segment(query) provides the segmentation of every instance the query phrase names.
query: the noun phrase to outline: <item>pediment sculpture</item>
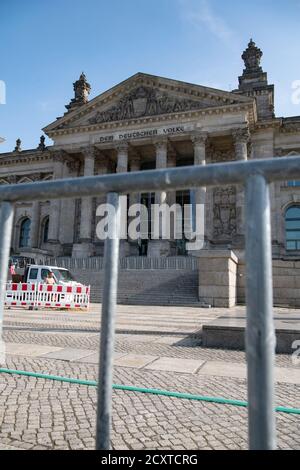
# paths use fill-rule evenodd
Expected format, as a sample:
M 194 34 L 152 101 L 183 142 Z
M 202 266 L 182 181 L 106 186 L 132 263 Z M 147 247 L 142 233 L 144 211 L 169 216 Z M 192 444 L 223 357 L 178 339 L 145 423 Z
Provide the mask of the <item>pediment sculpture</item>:
M 147 87 L 140 86 L 127 95 L 120 99 L 117 104 L 104 111 L 95 113 L 97 114 L 88 120 L 90 124 L 94 124 L 117 121 L 148 116 L 195 110 L 207 107 L 207 105 L 202 102 L 188 99 L 181 99 L 174 97 L 155 89 Z

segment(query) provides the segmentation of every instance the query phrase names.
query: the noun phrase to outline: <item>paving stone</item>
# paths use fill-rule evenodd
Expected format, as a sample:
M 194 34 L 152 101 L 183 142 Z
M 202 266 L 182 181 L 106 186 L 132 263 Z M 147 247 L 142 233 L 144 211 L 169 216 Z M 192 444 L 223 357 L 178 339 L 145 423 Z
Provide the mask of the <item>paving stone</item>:
M 21 343 L 19 344 L 6 342 L 5 344 L 6 350 L 6 354 L 17 355 L 29 357 L 36 357 L 45 354 L 49 353 L 54 352 L 58 353 L 61 349 L 56 347 L 40 345 Z
M 245 364 L 233 363 L 226 363 L 219 361 L 208 361 L 199 369 L 198 374 L 201 375 L 215 376 L 228 377 L 233 377 L 245 379 L 247 375 L 247 369 Z
M 134 368 L 141 368 L 151 363 L 157 359 L 159 359 L 157 357 L 153 356 L 142 355 L 132 354 L 128 354 L 120 358 L 117 358 L 114 362 L 116 367 L 117 366 L 127 367 Z
M 164 337 L 160 337 L 154 341 L 155 343 L 162 344 L 170 345 L 179 344 L 181 340 L 182 341 L 183 341 L 187 338 L 186 337 L 172 336 L 162 336 Z
M 98 364 L 99 362 L 99 352 L 96 352 L 84 357 L 77 360 L 76 362 L 80 362 L 92 364 Z M 126 353 L 116 353 L 115 351 L 114 356 L 114 360 L 118 359 L 126 355 Z
M 61 349 L 57 351 L 48 353 L 43 355 L 45 357 L 51 359 L 56 359 L 66 361 L 75 361 L 84 358 L 93 354 L 90 350 L 77 349 L 73 348 L 67 348 Z
M 178 359 L 174 360 L 174 358 L 165 357 L 161 357 L 154 362 L 144 367 L 148 369 L 160 371 L 168 371 L 184 373 L 190 373 L 192 374 L 197 372 L 200 367 L 204 365 L 204 361 L 193 360 L 189 359 Z

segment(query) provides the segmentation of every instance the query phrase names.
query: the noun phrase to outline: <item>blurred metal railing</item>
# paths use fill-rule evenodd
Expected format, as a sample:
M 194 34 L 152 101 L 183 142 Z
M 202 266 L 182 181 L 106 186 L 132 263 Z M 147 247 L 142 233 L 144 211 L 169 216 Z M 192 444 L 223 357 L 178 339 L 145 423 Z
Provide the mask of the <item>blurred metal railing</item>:
M 1 212 L 0 217 L 0 334 L 2 334 L 3 308 L 14 215 L 14 203 L 27 201 L 107 195 L 107 202 L 115 207 L 115 213 L 110 215 L 110 228 L 113 236 L 105 241 L 104 278 L 104 289 L 102 311 L 98 398 L 96 441 L 96 449 L 109 449 L 111 423 L 113 358 L 118 271 L 119 241 L 119 195 L 124 194 L 155 191 L 167 191 L 233 184 L 244 184 L 246 189 L 246 242 L 247 284 L 246 292 L 247 312 L 246 344 L 248 371 L 248 383 L 249 449 L 276 449 L 275 400 L 274 383 L 275 337 L 273 317 L 271 228 L 269 182 L 300 178 L 300 157 L 293 157 L 218 164 L 110 175 L 50 181 L 0 187 Z

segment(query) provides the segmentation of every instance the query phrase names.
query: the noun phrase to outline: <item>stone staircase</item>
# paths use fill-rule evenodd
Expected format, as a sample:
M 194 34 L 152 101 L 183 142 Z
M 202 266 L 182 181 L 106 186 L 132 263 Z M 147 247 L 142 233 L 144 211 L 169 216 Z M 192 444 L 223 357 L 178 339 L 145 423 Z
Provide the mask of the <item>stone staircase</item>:
M 126 305 L 158 305 L 199 306 L 198 293 L 198 262 L 197 258 L 189 257 L 170 257 L 164 258 L 128 257 L 119 259 L 119 272 L 118 303 Z M 103 269 L 104 265 L 104 260 L 100 257 L 84 258 L 80 259 L 68 257 L 44 259 L 43 263 L 53 266 L 57 266 L 64 267 L 70 270 L 76 280 L 86 285 L 91 285 L 91 302 L 101 302 L 102 298 L 103 281 L 104 273 Z
M 199 304 L 198 299 L 198 272 L 195 270 L 166 270 L 158 269 L 156 270 L 120 270 L 119 274 L 118 293 L 118 303 L 126 305 L 160 305 L 195 306 Z M 103 278 L 103 270 L 96 271 L 84 270 L 73 271 L 73 276 L 82 283 L 91 285 L 91 302 L 101 302 L 102 298 Z

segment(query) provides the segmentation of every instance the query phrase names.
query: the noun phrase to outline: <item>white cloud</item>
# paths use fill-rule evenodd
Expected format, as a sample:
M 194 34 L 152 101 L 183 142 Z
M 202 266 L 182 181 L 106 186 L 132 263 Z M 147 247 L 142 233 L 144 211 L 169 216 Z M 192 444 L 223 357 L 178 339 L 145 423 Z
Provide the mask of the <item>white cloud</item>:
M 205 29 L 216 37 L 223 42 L 231 43 L 233 39 L 234 33 L 233 31 L 222 17 L 217 15 L 213 10 L 210 0 L 197 0 L 196 2 L 193 0 L 179 0 L 179 4 L 181 8 L 183 19 L 191 24 L 195 27 L 203 30 Z

